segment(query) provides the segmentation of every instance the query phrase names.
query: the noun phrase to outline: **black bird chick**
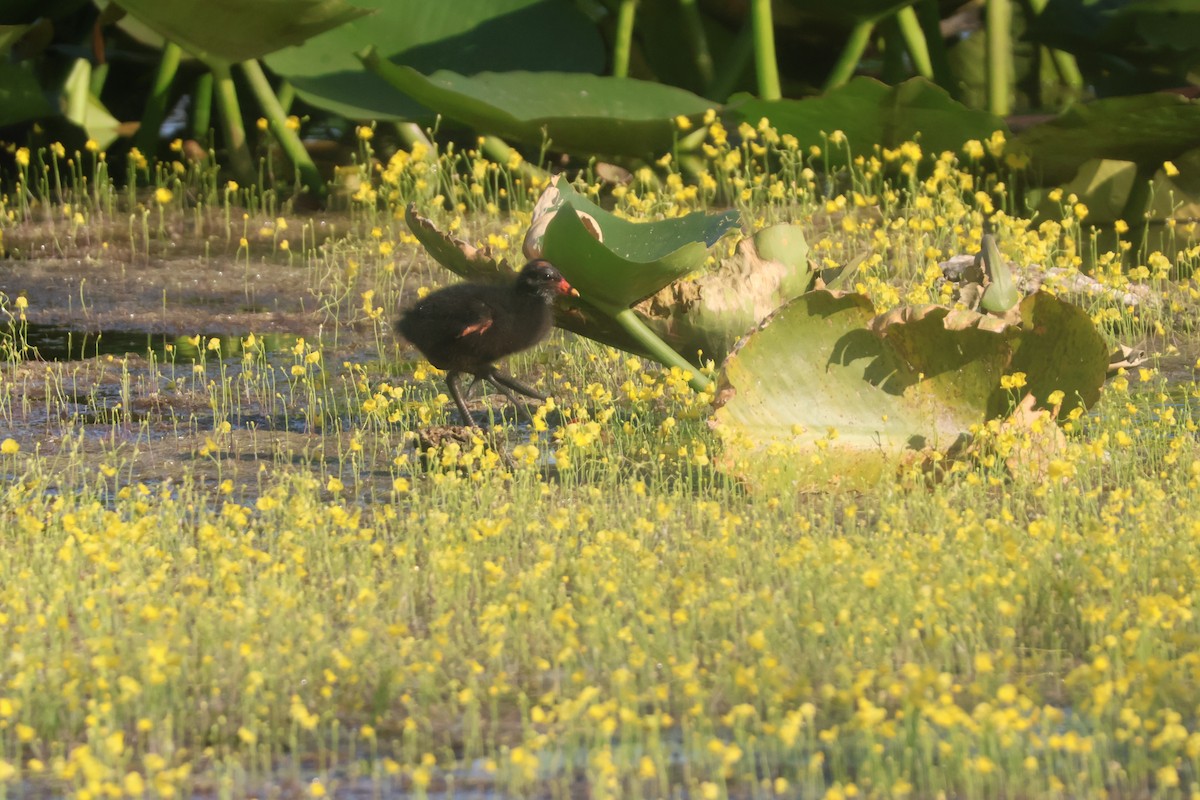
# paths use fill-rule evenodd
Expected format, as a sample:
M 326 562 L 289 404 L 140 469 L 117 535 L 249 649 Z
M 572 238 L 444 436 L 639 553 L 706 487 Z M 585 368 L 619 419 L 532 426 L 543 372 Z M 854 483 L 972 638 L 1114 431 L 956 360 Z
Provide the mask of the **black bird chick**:
M 539 259 L 528 262 L 509 286 L 472 283 L 456 284 L 431 293 L 406 310 L 397 324 L 397 330 L 424 355 L 433 366 L 446 371 L 447 386 L 466 424 L 474 424 L 462 395 L 459 380 L 464 372 L 493 384 L 516 406 L 530 416 L 528 410 L 514 397 L 513 392 L 540 400 L 546 397 L 499 370 L 493 362 L 512 354 L 532 347 L 547 336 L 553 324 L 553 302 L 558 295 L 578 294 L 549 262 Z

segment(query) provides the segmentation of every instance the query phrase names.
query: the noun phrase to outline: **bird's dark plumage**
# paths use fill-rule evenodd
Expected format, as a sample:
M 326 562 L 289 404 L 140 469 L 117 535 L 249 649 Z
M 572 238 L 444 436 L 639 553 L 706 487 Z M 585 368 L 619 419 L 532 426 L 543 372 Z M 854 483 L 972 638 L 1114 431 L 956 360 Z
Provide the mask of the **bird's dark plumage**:
M 466 423 L 473 423 L 457 383 L 461 374 L 466 373 L 493 383 L 518 407 L 524 409 L 512 394 L 512 390 L 540 400 L 544 397 L 498 370 L 493 362 L 537 344 L 549 334 L 553 321 L 554 298 L 574 291 L 550 263 L 540 259 L 529 262 L 508 287 L 464 282 L 431 293 L 406 310 L 397 325 L 398 331 L 424 354 L 430 363 L 447 372 L 447 385 Z

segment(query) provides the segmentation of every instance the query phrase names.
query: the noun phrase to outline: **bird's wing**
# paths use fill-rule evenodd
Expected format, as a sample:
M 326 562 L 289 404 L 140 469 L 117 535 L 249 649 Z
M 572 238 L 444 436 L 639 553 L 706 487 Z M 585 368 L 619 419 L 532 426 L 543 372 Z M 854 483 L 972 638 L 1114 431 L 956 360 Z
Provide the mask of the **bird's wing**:
M 493 326 L 495 318 L 489 304 L 476 300 L 470 303 L 470 314 L 463 314 L 465 324 L 458 334 L 458 338 L 482 334 Z

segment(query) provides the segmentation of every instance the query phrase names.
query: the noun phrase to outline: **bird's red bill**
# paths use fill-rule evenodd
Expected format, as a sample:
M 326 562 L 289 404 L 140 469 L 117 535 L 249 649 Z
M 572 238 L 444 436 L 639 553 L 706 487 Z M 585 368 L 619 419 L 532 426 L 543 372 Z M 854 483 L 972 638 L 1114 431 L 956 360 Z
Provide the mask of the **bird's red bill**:
M 579 292 L 574 288 L 564 279 L 560 279 L 557 288 L 560 294 L 569 295 L 579 297 Z
M 460 332 L 459 338 L 474 334 L 482 334 L 493 326 L 493 320 L 489 318 L 469 325 Z

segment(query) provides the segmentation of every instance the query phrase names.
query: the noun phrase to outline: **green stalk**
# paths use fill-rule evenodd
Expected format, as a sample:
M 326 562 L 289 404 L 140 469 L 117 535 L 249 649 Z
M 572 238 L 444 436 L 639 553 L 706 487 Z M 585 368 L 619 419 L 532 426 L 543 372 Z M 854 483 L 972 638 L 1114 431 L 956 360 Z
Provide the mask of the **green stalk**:
M 704 92 L 705 96 L 718 100 L 725 100 L 733 91 L 746 68 L 753 50 L 753 22 L 748 18 L 728 50 L 720 69 L 716 73 L 714 79 Z
M 192 94 L 192 102 L 191 125 L 193 137 L 202 142 L 208 142 L 210 132 L 213 95 L 213 74 L 209 72 L 204 72 L 197 79 Z
M 896 13 L 895 20 L 897 27 L 912 61 L 913 66 L 918 74 L 928 79 L 933 79 L 934 73 L 929 48 L 915 9 L 911 6 L 907 6 Z
M 702 86 L 708 87 L 713 80 L 714 72 L 713 61 L 696 0 L 680 0 L 680 7 L 684 24 L 684 32 L 692 49 L 696 72 Z
M 751 0 L 751 14 L 753 26 L 754 49 L 759 98 L 766 100 L 777 100 L 782 98 L 781 87 L 776 56 L 771 0 Z
M 241 183 L 249 185 L 254 182 L 254 168 L 247 141 L 240 108 L 229 65 L 224 62 L 213 62 L 210 66 L 215 82 L 215 100 L 224 129 L 231 167 L 237 180 Z
M 1011 0 L 987 0 L 986 11 L 985 37 L 987 64 L 987 85 L 988 111 L 999 116 L 1006 116 L 1010 111 L 1009 91 L 1013 73 L 1011 28 L 1012 24 Z
M 1074 90 L 1079 90 L 1083 88 L 1083 78 L 1073 55 L 1064 51 L 1054 49 L 1050 49 L 1051 58 L 1060 78 L 1066 86 Z M 1049 0 L 1026 0 L 1028 7 L 1027 12 L 1030 17 L 1041 15 Z
M 940 27 L 940 14 L 937 0 L 919 0 L 914 7 L 918 22 L 921 26 L 930 61 L 934 81 L 957 100 L 961 95 L 959 84 L 951 67 Z
M 402 143 L 410 150 L 417 143 L 421 143 L 428 147 L 432 146 L 431 142 L 419 125 L 413 122 L 400 121 L 395 123 L 395 129 L 398 136 Z
M 650 356 L 664 365 L 678 367 L 692 374 L 689 384 L 696 392 L 711 390 L 712 381 L 702 374 L 699 369 L 681 356 L 653 332 L 642 320 L 632 308 L 626 308 L 615 312 L 611 309 L 603 308 L 606 313 L 610 313 L 619 326 L 642 346 Z
M 853 75 L 869 42 L 875 23 L 869 19 L 864 19 L 856 23 L 823 88 L 826 92 L 847 83 Z
M 277 95 L 278 102 L 283 109 L 285 113 L 289 113 L 296 96 L 295 87 L 288 81 L 282 80 Z
M 157 72 L 143 111 L 143 115 L 134 141 L 135 145 L 142 153 L 152 157 L 156 151 L 159 134 L 167 109 L 171 87 L 179 66 L 182 55 L 182 47 L 168 40 L 163 48 Z
M 325 198 L 327 187 L 310 155 L 304 147 L 296 131 L 287 125 L 287 116 L 257 60 L 251 59 L 240 64 L 276 139 L 299 173 L 302 186 L 315 197 L 321 200 Z
M 502 165 L 507 165 L 511 156 L 514 152 L 513 148 L 498 137 L 489 135 L 484 137 L 483 143 L 480 148 L 482 153 L 491 160 Z M 548 178 L 550 174 L 538 166 L 522 159 L 516 172 L 527 181 L 537 178 Z
M 638 0 L 621 0 L 618 11 L 613 52 L 613 62 L 612 73 L 614 77 L 624 78 L 628 76 L 628 72 L 632 45 L 632 40 Z

